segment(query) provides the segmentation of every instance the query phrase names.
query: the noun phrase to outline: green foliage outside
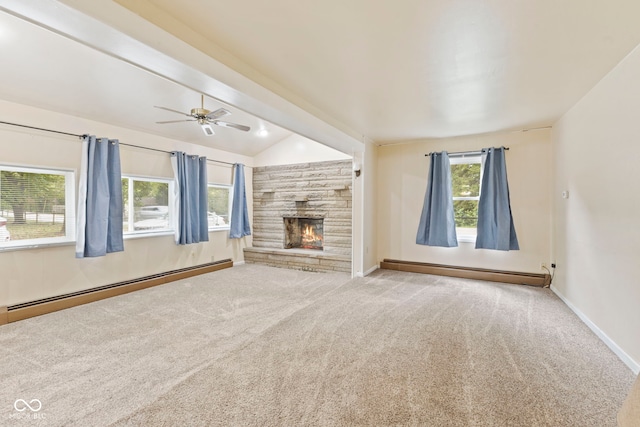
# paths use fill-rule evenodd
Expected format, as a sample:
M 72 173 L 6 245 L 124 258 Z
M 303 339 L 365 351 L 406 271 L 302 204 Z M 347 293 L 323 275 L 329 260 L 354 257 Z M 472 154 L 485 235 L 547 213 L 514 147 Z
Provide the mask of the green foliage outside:
M 478 200 L 455 200 L 456 197 L 479 197 L 480 189 L 480 175 L 481 167 L 480 163 L 472 163 L 468 164 L 451 164 L 452 186 L 454 201 L 453 203 L 456 226 L 460 228 L 477 228 L 478 204 Z
M 133 180 L 134 183 L 133 188 L 134 197 L 133 204 L 134 208 L 139 208 L 145 206 L 157 205 L 162 206 L 168 206 L 168 202 L 169 196 L 167 183 L 159 182 L 137 180 Z M 128 206 L 129 190 L 129 185 L 130 179 L 123 177 L 122 182 L 123 202 L 124 206 Z
M 7 228 L 11 235 L 11 240 L 13 241 L 38 238 L 53 237 L 61 237 L 65 236 L 65 223 L 49 223 L 30 221 L 25 222 L 27 223 L 17 224 L 11 222 L 7 224 Z
M 229 205 L 229 188 L 208 187 L 208 212 L 212 212 L 219 216 L 224 217 L 226 221 L 228 219 Z
M 54 205 L 65 205 L 65 179 L 64 175 L 6 171 L 0 171 L 0 210 L 13 211 L 13 222 L 17 224 L 27 224 L 27 213 L 54 213 Z
M 39 238 L 58 237 L 65 235 L 65 220 L 64 216 L 65 194 L 65 175 L 38 173 L 7 171 L 0 171 L 0 212 L 8 221 L 6 226 L 13 241 Z

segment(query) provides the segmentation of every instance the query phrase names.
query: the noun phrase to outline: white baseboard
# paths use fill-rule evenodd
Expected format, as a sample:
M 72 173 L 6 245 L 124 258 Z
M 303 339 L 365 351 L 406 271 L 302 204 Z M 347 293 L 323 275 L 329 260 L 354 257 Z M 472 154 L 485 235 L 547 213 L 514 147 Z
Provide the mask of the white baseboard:
M 233 265 L 235 266 L 242 265 L 246 264 L 245 263 L 244 259 L 243 261 L 233 261 Z
M 365 277 L 377 270 L 379 267 L 380 266 L 376 265 L 374 266 L 363 273 L 357 273 L 356 272 L 355 277 Z
M 550 288 L 598 337 L 629 367 L 637 376 L 640 372 L 640 364 L 634 360 L 612 340 L 585 315 L 570 302 L 552 285 Z

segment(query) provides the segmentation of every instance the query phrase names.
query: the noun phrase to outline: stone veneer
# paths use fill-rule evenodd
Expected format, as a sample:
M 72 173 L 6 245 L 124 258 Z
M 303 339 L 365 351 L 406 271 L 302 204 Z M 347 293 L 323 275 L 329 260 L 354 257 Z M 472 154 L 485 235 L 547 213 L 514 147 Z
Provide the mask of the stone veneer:
M 253 247 L 244 249 L 245 262 L 312 271 L 334 271 L 351 272 L 352 222 L 352 160 L 342 160 L 277 166 L 257 167 L 253 168 Z M 284 227 L 283 220 L 285 216 L 314 217 L 324 217 L 323 251 L 314 250 L 284 249 Z

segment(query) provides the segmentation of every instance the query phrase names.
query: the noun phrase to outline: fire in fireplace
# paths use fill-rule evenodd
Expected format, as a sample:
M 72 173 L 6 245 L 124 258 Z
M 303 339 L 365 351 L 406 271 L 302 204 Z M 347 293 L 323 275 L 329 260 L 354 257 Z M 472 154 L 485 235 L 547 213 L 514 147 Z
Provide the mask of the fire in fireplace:
M 290 249 L 295 248 L 323 250 L 323 218 L 301 217 L 284 217 L 284 249 Z

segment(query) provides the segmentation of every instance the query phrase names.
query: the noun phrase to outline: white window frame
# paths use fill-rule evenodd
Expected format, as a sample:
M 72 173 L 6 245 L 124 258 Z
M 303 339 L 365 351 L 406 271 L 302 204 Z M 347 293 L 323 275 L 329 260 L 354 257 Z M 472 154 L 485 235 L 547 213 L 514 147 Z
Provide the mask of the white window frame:
M 228 201 L 227 224 L 222 226 L 209 226 L 209 231 L 224 230 L 229 230 L 230 228 L 231 213 L 233 198 L 233 186 L 231 185 L 212 183 L 208 183 L 208 188 L 223 188 L 228 190 Z
M 174 190 L 175 180 L 170 178 L 161 178 L 123 174 L 120 179 L 128 179 L 129 181 L 127 198 L 129 206 L 123 206 L 123 209 L 126 209 L 128 214 L 127 218 L 128 229 L 125 229 L 123 223 L 123 235 L 125 239 L 157 235 L 167 235 L 174 234 L 176 225 L 176 214 L 174 210 Z M 133 181 L 155 182 L 168 184 L 168 213 L 169 219 L 167 228 L 148 230 L 133 230 L 135 220 L 134 195 Z
M 23 166 L 13 166 L 0 164 L 0 170 L 14 172 L 33 173 L 55 175 L 61 175 L 65 177 L 65 236 L 36 238 L 32 239 L 13 240 L 6 242 L 0 243 L 0 251 L 15 249 L 32 248 L 37 248 L 47 246 L 51 246 L 75 242 L 76 225 L 75 202 L 75 171 L 71 169 L 50 168 Z
M 482 189 L 482 182 L 484 166 L 483 162 L 484 158 L 480 153 L 478 155 L 450 157 L 450 165 L 469 164 L 474 164 L 479 163 L 480 165 L 479 189 L 478 196 L 469 197 L 461 196 L 453 196 L 451 200 L 455 201 L 474 200 L 479 202 L 480 196 Z M 460 234 L 459 232 L 460 228 L 456 226 L 457 242 L 464 242 L 475 243 L 477 234 Z

